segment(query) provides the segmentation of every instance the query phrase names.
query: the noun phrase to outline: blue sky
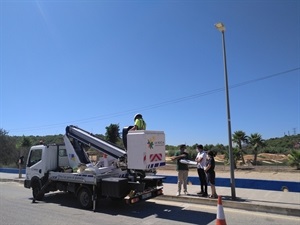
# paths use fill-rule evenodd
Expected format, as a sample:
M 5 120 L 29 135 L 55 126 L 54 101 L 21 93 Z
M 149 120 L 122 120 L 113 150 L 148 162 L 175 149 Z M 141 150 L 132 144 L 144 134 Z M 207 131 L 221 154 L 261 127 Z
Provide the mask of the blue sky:
M 76 125 L 92 133 L 105 134 L 105 127 L 111 124 L 119 124 L 120 129 L 133 123 L 133 117 L 136 112 L 142 113 L 147 123 L 147 129 L 164 131 L 167 145 L 177 145 L 183 143 L 190 145 L 197 143 L 228 145 L 228 135 L 224 81 L 224 68 L 222 46 L 222 35 L 213 25 L 218 22 L 223 22 L 227 28 L 225 34 L 232 131 L 243 130 L 246 134 L 259 133 L 265 139 L 300 133 L 300 1 L 296 0 L 194 1 L 163 1 L 97 1 L 55 0 L 43 1 L 1 0 L 0 7 L 1 28 L 0 33 L 0 128 L 5 129 L 9 135 L 42 135 L 63 134 L 67 125 Z

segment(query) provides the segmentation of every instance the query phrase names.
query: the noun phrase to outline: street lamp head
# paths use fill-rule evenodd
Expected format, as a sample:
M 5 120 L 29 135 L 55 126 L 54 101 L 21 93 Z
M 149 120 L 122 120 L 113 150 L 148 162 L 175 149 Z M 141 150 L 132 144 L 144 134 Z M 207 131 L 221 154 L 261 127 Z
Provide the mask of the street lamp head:
M 225 25 L 223 23 L 219 22 L 220 23 L 216 23 L 215 26 L 220 32 L 224 32 L 225 30 Z

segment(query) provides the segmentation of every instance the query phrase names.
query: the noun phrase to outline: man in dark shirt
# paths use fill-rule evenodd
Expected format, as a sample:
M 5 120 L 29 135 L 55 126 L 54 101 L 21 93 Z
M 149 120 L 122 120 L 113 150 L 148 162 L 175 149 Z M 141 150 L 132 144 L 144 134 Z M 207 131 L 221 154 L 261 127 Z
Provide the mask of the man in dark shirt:
M 188 159 L 188 153 L 184 150 L 186 150 L 186 146 L 187 145 L 184 144 L 180 145 L 180 149 L 178 152 L 177 151 L 173 157 L 170 158 L 173 160 L 177 160 L 176 171 L 177 169 L 178 175 L 178 191 L 176 195 L 176 196 L 180 196 L 182 187 L 183 187 L 184 194 L 188 194 L 187 189 L 188 169 L 189 171 L 188 165 L 180 162 L 181 159 Z

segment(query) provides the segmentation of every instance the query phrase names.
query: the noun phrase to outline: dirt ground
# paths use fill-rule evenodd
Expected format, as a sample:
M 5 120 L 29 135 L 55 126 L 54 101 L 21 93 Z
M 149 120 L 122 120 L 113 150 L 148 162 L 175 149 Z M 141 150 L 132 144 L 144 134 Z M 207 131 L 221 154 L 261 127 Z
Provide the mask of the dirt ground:
M 278 166 L 282 165 L 284 161 L 285 162 L 289 160 L 288 159 L 287 155 L 281 154 L 262 153 L 261 153 L 257 155 L 257 163 L 261 165 L 261 164 L 273 166 L 275 165 Z M 252 155 L 244 155 L 244 158 L 246 165 L 251 165 L 251 164 L 253 161 L 254 156 Z M 215 157 L 215 161 L 223 164 L 225 156 L 224 154 L 222 155 L 216 155 Z M 171 161 L 170 157 L 166 157 L 166 162 L 171 162 Z M 241 159 L 239 162 L 240 166 L 241 164 Z
M 287 155 L 281 154 L 280 154 L 261 153 L 257 155 L 257 162 L 260 164 L 279 165 L 283 164 L 284 161 L 288 161 L 288 159 Z M 244 159 L 246 164 L 249 165 L 253 162 L 254 155 L 244 155 Z M 225 155 L 217 155 L 214 159 L 218 162 L 224 162 L 224 159 Z
M 282 166 L 282 161 L 288 160 L 286 155 L 280 154 L 273 154 L 263 153 L 258 155 L 258 161 L 262 162 L 266 165 L 262 166 L 261 165 L 257 166 L 252 165 L 249 160 L 253 160 L 253 155 L 245 155 L 244 157 L 246 162 L 245 166 L 241 164 L 237 165 L 238 168 L 234 170 L 234 178 L 254 179 L 271 180 L 276 180 L 293 181 L 300 182 L 300 171 L 295 168 L 287 166 Z M 162 167 L 157 170 L 158 174 L 165 175 L 176 175 L 176 168 L 174 163 L 171 163 L 170 159 L 166 158 L 166 166 Z M 216 177 L 230 178 L 230 166 L 226 165 L 216 165 L 215 172 L 216 170 Z M 197 171 L 195 166 L 190 166 L 189 176 L 198 176 Z M 217 155 L 215 158 L 216 161 L 220 163 L 224 162 L 224 155 Z

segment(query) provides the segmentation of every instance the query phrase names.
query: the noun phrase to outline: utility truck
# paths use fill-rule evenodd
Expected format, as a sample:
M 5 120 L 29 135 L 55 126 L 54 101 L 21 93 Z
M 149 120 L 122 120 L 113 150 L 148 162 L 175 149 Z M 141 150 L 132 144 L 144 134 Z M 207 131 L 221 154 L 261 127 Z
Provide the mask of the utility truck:
M 78 200 L 82 208 L 91 208 L 96 209 L 97 199 L 106 198 L 110 198 L 114 200 L 124 200 L 126 203 L 131 204 L 144 200 L 150 199 L 163 194 L 163 182 L 164 177 L 155 175 L 156 168 L 165 166 L 165 136 L 163 131 L 151 131 L 143 130 L 131 131 L 129 126 L 123 129 L 123 140 L 125 149 L 119 147 L 111 143 L 101 139 L 90 133 L 76 126 L 71 125 L 66 127 L 66 133 L 63 138 L 64 144 L 35 145 L 31 147 L 26 164 L 26 176 L 23 187 L 32 189 L 33 201 L 42 200 L 45 194 L 51 192 L 60 191 L 74 193 Z M 100 152 L 103 155 L 97 163 L 92 163 L 87 155 L 86 148 L 91 148 Z

